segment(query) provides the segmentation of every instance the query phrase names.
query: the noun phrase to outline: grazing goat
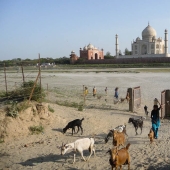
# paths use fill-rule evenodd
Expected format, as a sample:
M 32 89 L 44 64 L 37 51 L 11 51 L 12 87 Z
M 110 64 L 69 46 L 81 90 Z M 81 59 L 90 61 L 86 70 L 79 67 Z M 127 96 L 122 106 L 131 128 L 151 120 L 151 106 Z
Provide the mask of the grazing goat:
M 148 137 L 150 138 L 150 143 L 152 143 L 154 139 L 154 132 L 151 127 L 149 134 L 148 133 Z
M 115 131 L 113 133 L 113 145 L 119 147 L 120 145 L 124 146 L 125 142 L 125 134 L 123 132 L 119 132 Z
M 139 126 L 141 130 L 141 134 L 142 134 L 143 122 L 143 117 L 142 117 L 138 119 L 130 118 L 129 119 L 128 123 L 132 123 L 134 125 L 135 129 L 136 135 L 138 135 L 137 131 Z
M 79 139 L 72 143 L 70 143 L 63 145 L 63 143 L 61 147 L 57 147 L 60 148 L 61 148 L 61 155 L 63 155 L 69 150 L 76 151 L 74 152 L 78 151 L 81 155 L 84 161 L 88 161 L 90 158 L 93 152 L 95 156 L 95 152 L 94 143 L 95 143 L 94 138 L 82 138 L 84 139 Z M 83 150 L 89 150 L 90 154 L 88 159 L 86 160 L 83 155 Z M 74 159 L 73 164 L 75 161 L 75 152 L 74 155 Z
M 110 157 L 109 161 L 112 168 L 112 169 L 113 170 L 114 167 L 115 169 L 116 170 L 117 170 L 119 166 L 120 168 L 120 170 L 122 169 L 122 165 L 124 165 L 128 164 L 128 170 L 130 170 L 130 156 L 128 150 L 130 146 L 130 142 L 126 147 L 119 150 L 116 148 L 111 149 L 106 153 L 110 153 Z
M 78 134 L 79 130 L 80 127 L 81 131 L 81 136 L 83 133 L 82 122 L 84 119 L 83 117 L 80 121 L 80 119 L 76 119 L 68 123 L 66 127 L 64 128 L 63 129 L 63 133 L 66 133 L 67 130 L 71 128 L 72 128 L 72 136 L 73 134 L 73 130 L 75 134 L 75 129 L 76 125 L 78 129 L 77 132 Z
M 102 97 L 103 96 L 97 96 L 97 98 L 99 101 Z
M 126 124 L 122 125 L 120 125 L 115 128 L 112 130 L 110 130 L 108 134 L 105 138 L 105 143 L 107 143 L 110 137 L 113 137 L 113 131 L 115 130 L 119 132 L 123 132 L 127 135 L 125 136 L 128 136 L 126 132 Z

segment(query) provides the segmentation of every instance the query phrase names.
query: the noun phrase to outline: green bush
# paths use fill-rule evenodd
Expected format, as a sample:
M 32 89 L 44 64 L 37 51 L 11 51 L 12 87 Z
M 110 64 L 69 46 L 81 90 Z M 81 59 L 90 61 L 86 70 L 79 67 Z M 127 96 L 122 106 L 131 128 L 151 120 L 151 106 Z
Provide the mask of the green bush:
M 84 107 L 83 102 L 78 103 L 74 102 L 62 101 L 56 101 L 56 104 L 63 106 L 70 107 L 78 108 L 79 111 L 83 111 Z
M 11 106 L 7 106 L 5 110 L 6 110 L 6 116 L 9 116 L 15 118 L 19 115 L 18 114 L 17 102 L 12 102 L 12 105 Z
M 37 126 L 30 126 L 29 129 L 30 130 L 32 134 L 36 134 L 43 133 L 44 129 L 45 128 L 41 125 Z
M 29 82 L 24 82 L 19 90 L 20 90 L 21 93 L 22 91 L 23 97 L 28 99 L 30 95 L 34 85 L 34 81 L 27 81 Z M 45 94 L 43 90 L 40 86 L 41 85 L 37 84 L 36 85 L 34 89 L 34 92 L 33 92 L 31 100 L 39 101 L 41 98 L 45 97 Z
M 53 113 L 54 111 L 54 110 L 49 104 L 48 106 L 48 110 Z
M 14 102 L 15 101 L 20 102 L 26 100 L 24 99 L 29 99 L 31 93 L 34 85 L 34 81 L 30 81 L 22 83 L 22 85 L 18 88 L 12 91 L 8 91 L 8 93 L 4 92 L 0 92 L 0 98 L 1 102 L 3 102 L 7 104 L 10 104 L 10 102 Z M 31 100 L 38 101 L 38 102 L 42 100 L 45 96 L 45 92 L 44 91 L 40 86 L 39 84 L 36 84 L 33 92 Z

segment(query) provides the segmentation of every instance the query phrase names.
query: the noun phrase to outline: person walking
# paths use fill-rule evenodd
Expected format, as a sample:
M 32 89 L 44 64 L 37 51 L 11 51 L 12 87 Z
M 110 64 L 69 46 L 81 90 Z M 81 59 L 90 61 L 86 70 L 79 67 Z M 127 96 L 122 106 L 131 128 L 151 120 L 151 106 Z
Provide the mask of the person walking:
M 116 86 L 115 91 L 114 97 L 117 99 L 118 99 L 118 86 L 117 88 Z
M 96 95 L 97 90 L 96 89 L 94 85 L 93 92 L 93 97 L 97 96 Z
M 152 129 L 154 132 L 154 138 L 157 139 L 158 137 L 158 130 L 160 126 L 160 119 L 161 117 L 159 111 L 161 109 L 161 105 L 157 99 L 156 99 L 160 106 L 158 109 L 158 105 L 154 105 L 153 108 L 152 112 L 151 113 L 152 128 Z
M 107 95 L 107 90 L 108 90 L 106 86 L 105 91 L 106 97 Z
M 85 86 L 84 95 L 86 97 L 88 93 L 88 88 L 86 87 Z
M 130 98 L 129 89 L 128 91 L 127 89 L 126 98 L 128 104 L 130 100 Z
M 145 114 L 148 115 L 147 107 L 148 108 L 145 104 L 144 108 Z

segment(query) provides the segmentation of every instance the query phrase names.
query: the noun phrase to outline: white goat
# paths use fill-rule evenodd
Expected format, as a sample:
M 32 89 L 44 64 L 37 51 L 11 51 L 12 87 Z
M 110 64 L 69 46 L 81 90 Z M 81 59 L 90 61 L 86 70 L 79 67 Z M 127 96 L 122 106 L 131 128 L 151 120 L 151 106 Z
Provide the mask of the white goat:
M 124 132 L 126 136 L 128 136 L 126 132 L 126 124 L 122 125 L 120 125 L 113 129 L 109 131 L 108 135 L 105 137 L 105 143 L 107 143 L 110 137 L 113 137 L 113 132 L 115 131 L 120 132 L 118 133 Z
M 113 129 L 114 130 L 118 131 L 119 132 L 123 132 L 124 128 L 126 128 L 126 124 L 124 125 L 120 125 Z
M 77 150 L 80 153 L 84 161 L 88 161 L 90 158 L 93 152 L 94 152 L 94 156 L 95 154 L 94 142 L 94 138 L 82 138 L 84 139 L 79 139 L 72 143 L 70 143 L 63 145 L 63 143 L 61 147 L 58 148 L 61 148 L 61 155 L 64 155 L 67 151 L 71 150 L 76 152 Z M 83 155 L 83 150 L 89 150 L 90 154 L 88 159 L 86 160 Z M 75 161 L 75 152 L 74 155 L 74 159 L 73 164 Z

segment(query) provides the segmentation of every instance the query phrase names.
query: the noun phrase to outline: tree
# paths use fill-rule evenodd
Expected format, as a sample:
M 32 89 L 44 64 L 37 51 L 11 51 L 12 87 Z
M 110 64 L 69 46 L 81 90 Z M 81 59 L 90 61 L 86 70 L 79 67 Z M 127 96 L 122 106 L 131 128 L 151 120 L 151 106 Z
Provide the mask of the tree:
M 110 51 L 109 53 L 108 51 L 105 56 L 110 57 L 111 55 Z
M 119 52 L 119 56 L 122 56 L 122 53 L 120 49 Z
M 114 55 L 113 57 L 109 51 L 108 51 L 104 57 L 104 59 L 113 59 L 114 57 Z
M 124 54 L 127 55 L 132 55 L 132 52 L 130 51 L 126 48 Z

